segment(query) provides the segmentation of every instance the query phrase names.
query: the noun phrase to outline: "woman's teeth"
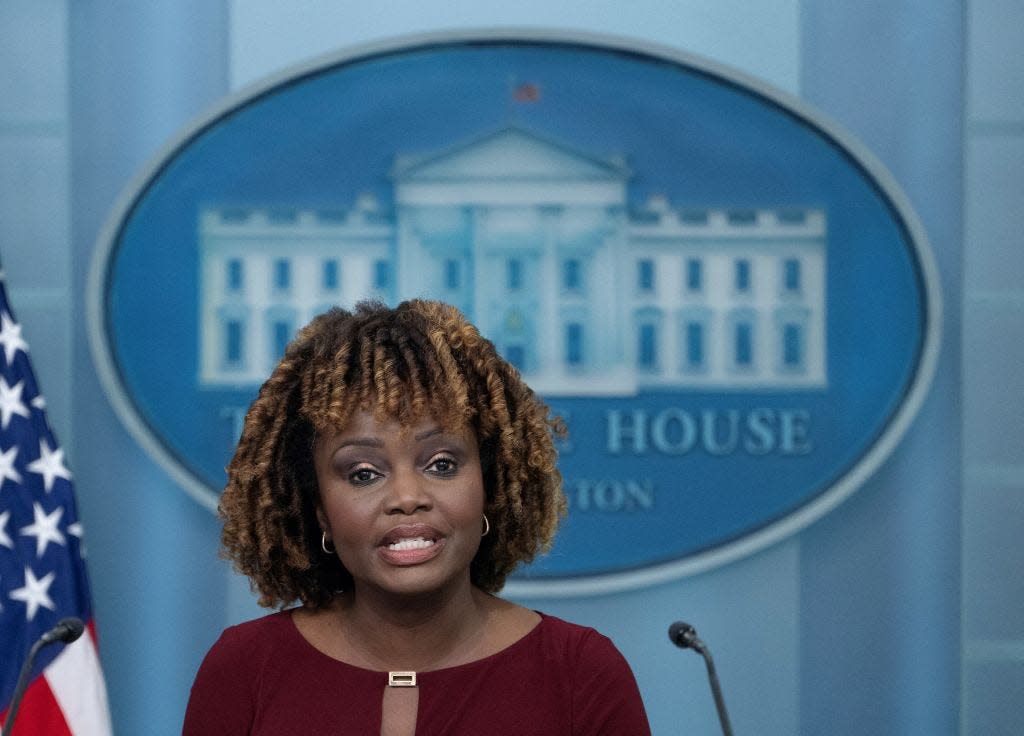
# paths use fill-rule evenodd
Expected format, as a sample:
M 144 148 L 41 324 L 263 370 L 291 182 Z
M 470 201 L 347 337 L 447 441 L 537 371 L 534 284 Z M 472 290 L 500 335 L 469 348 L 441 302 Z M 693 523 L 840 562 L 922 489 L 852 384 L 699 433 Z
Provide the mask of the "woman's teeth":
M 406 539 L 395 542 L 386 546 L 389 550 L 400 551 L 426 548 L 434 545 L 434 541 L 420 538 L 414 539 Z

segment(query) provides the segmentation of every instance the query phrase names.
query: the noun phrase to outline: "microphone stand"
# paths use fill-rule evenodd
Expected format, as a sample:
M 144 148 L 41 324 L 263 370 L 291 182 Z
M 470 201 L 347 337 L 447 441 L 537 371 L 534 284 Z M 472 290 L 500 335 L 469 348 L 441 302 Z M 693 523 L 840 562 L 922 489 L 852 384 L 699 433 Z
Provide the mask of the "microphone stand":
M 25 693 L 34 662 L 40 650 L 57 641 L 72 642 L 80 636 L 83 630 L 83 625 L 80 620 L 73 618 L 62 619 L 53 629 L 44 634 L 33 644 L 25 661 L 22 666 L 12 699 L 10 708 L 0 736 L 10 736 L 20 705 Z
M 670 626 L 669 635 L 671 641 L 681 648 L 691 648 L 698 652 L 704 659 L 720 725 L 724 736 L 733 736 L 724 700 L 711 654 L 706 645 L 697 637 L 695 629 L 690 625 L 683 622 L 675 622 Z

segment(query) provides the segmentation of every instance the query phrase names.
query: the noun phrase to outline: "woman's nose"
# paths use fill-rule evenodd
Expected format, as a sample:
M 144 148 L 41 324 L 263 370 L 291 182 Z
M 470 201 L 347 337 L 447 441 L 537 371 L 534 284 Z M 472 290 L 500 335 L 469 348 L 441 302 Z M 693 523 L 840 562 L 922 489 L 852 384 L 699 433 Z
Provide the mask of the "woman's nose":
M 388 493 L 385 500 L 387 513 L 398 513 L 411 514 L 418 510 L 423 510 L 431 508 L 432 504 L 431 498 L 425 487 L 425 480 L 420 477 L 418 473 L 412 471 L 400 470 L 393 473 L 388 488 Z

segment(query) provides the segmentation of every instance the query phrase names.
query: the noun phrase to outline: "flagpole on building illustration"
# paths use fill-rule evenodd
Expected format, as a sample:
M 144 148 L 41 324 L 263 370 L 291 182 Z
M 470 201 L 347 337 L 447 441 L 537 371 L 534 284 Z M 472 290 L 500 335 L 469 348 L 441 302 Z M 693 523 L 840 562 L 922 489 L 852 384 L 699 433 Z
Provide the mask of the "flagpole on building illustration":
M 541 95 L 541 88 L 539 84 L 534 82 L 520 82 L 515 74 L 509 74 L 507 78 L 506 109 L 506 122 L 511 125 L 518 122 L 516 113 L 519 106 L 539 102 Z

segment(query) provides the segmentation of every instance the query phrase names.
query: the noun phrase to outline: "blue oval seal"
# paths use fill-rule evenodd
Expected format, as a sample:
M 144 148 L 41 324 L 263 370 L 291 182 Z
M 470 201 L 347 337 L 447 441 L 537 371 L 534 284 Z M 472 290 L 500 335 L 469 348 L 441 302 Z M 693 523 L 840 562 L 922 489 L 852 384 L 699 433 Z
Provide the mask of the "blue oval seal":
M 934 369 L 940 334 L 940 299 L 934 261 L 916 217 L 890 176 L 862 146 L 802 103 L 764 84 L 672 50 L 613 38 L 551 32 L 471 31 L 415 37 L 351 50 L 244 91 L 193 125 L 166 149 L 122 199 L 99 242 L 89 285 L 90 337 L 100 375 L 118 413 L 140 443 L 201 503 L 214 509 L 244 412 L 297 328 L 326 307 L 374 296 L 390 302 L 423 295 L 457 304 L 567 420 L 571 437 L 560 450 L 570 510 L 553 551 L 515 575 L 508 590 L 520 595 L 576 595 L 634 587 L 702 571 L 762 548 L 819 518 L 861 485 L 897 445 L 923 400 Z

